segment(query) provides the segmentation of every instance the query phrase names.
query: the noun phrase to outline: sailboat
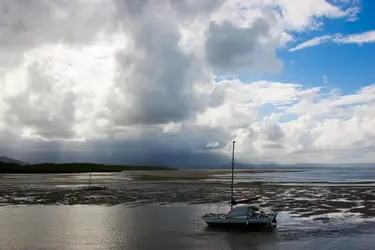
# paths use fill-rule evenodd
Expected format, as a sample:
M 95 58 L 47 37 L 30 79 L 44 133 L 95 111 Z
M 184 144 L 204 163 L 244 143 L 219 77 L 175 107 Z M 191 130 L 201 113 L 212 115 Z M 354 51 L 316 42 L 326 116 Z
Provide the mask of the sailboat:
M 225 214 L 221 213 L 207 213 L 201 217 L 204 222 L 209 226 L 225 228 L 236 228 L 249 229 L 249 230 L 266 228 L 271 229 L 275 228 L 277 225 L 277 212 L 273 212 L 267 213 L 262 210 L 258 206 L 251 204 L 251 202 L 260 198 L 260 197 L 251 198 L 245 199 L 235 200 L 233 196 L 234 180 L 234 155 L 235 141 L 233 141 L 232 152 L 232 168 L 231 191 L 231 198 L 230 202 L 231 208 L 229 212 Z
M 85 190 L 89 191 L 93 190 L 91 191 L 100 190 L 104 190 L 107 188 L 104 186 L 93 186 L 91 183 L 91 178 L 92 172 L 90 167 L 89 178 L 89 185 L 83 189 L 85 189 Z

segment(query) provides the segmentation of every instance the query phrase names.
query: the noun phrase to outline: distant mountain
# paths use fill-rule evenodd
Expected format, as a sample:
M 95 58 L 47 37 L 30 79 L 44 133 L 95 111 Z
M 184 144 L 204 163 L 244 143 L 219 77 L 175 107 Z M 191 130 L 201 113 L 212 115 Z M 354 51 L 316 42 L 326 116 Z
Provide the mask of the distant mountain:
M 0 156 L 0 162 L 7 163 L 11 163 L 23 165 L 26 165 L 27 163 L 14 159 L 2 156 Z

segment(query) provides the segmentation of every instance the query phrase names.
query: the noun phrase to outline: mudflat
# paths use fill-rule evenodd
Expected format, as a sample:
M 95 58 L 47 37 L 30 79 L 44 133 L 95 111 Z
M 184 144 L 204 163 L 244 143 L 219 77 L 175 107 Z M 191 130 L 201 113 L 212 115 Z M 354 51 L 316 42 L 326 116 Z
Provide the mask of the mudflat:
M 73 205 L 83 204 L 90 205 L 102 205 L 111 206 L 121 204 L 132 206 L 138 206 L 153 203 L 169 204 L 174 203 L 203 204 L 227 204 L 230 199 L 230 190 L 227 178 L 222 177 L 230 174 L 230 170 L 161 170 L 157 171 L 126 171 L 119 173 L 96 173 L 92 175 L 92 185 L 105 185 L 107 190 L 96 190 L 88 191 L 82 188 L 88 185 L 88 174 L 52 174 L 12 175 L 4 174 L 0 176 L 0 205 L 36 204 Z M 244 197 L 263 196 L 258 202 L 260 206 L 280 211 L 287 211 L 294 216 L 303 217 L 310 217 L 316 220 L 327 220 L 326 214 L 339 213 L 355 214 L 364 218 L 375 217 L 375 187 L 365 183 L 355 186 L 343 183 L 339 185 L 324 185 L 324 183 L 286 185 L 286 183 L 268 182 L 260 180 L 253 182 L 240 182 L 235 184 L 235 196 Z M 279 174 L 294 170 L 237 170 L 235 175 L 246 174 L 272 173 Z

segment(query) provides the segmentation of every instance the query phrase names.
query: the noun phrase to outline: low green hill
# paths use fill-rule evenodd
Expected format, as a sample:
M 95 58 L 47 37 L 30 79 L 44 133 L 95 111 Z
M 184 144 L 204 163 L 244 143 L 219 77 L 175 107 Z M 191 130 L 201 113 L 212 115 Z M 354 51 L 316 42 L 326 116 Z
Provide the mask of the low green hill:
M 138 170 L 171 170 L 172 168 L 156 166 L 132 166 L 114 165 L 110 165 L 87 163 L 63 163 L 59 164 L 53 163 L 46 163 L 38 164 L 22 165 L 14 163 L 6 163 L 0 161 L 0 173 L 73 173 L 96 172 L 116 172 Z

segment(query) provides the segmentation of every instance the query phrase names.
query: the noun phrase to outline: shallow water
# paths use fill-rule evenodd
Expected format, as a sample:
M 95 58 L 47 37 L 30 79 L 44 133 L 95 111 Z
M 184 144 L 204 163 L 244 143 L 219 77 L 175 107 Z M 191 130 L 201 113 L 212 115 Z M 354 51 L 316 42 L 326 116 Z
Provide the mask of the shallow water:
M 275 183 L 275 182 L 296 183 L 300 183 L 329 182 L 333 183 L 340 182 L 347 184 L 358 182 L 364 182 L 375 183 L 375 169 L 355 169 L 341 168 L 337 167 L 336 169 L 304 169 L 297 172 L 281 172 L 259 173 L 235 173 L 235 182 L 246 182 L 259 181 Z M 232 174 L 224 174 L 220 175 L 216 175 L 215 177 L 222 180 L 229 180 Z M 211 181 L 215 181 L 214 177 Z
M 329 249 L 371 249 L 374 244 L 375 222 L 359 220 L 348 220 L 343 217 L 328 223 L 294 218 L 282 211 L 278 217 L 279 226 L 273 233 L 257 233 L 231 232 L 220 230 L 210 229 L 201 221 L 196 219 L 207 211 L 208 205 L 197 205 L 175 204 L 168 206 L 152 205 L 132 207 L 124 206 L 43 206 L 39 205 L 25 206 L 14 206 L 0 207 L 0 249 L 78 249 L 82 250 L 89 249 L 204 249 Z
M 234 182 L 238 183 L 261 182 L 273 184 L 275 183 L 279 184 L 290 185 L 302 183 L 306 185 L 317 183 L 332 185 L 336 184 L 341 185 L 348 185 L 355 186 L 362 185 L 371 186 L 375 185 L 375 168 L 369 168 L 361 169 L 335 167 L 337 168 L 290 169 L 280 169 L 276 172 L 258 173 L 253 173 L 235 172 Z M 5 183 L 9 185 L 13 185 L 29 187 L 81 187 L 89 184 L 89 173 L 79 173 L 77 174 L 0 174 L 0 182 Z M 138 173 L 138 171 L 129 171 L 131 172 L 109 173 L 92 173 L 92 183 L 98 185 L 105 185 L 113 188 L 117 188 L 132 183 L 140 183 L 132 179 L 133 175 Z M 204 183 L 217 182 L 226 183 L 231 180 L 231 175 L 227 170 L 222 174 L 214 174 L 210 179 L 195 181 L 197 183 Z M 169 182 L 189 183 L 190 181 L 173 180 Z M 293 171 L 285 172 L 285 170 L 295 170 Z M 163 174 L 168 176 L 168 171 Z M 166 184 L 169 181 L 164 181 Z

